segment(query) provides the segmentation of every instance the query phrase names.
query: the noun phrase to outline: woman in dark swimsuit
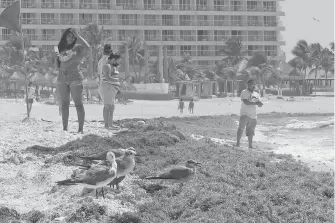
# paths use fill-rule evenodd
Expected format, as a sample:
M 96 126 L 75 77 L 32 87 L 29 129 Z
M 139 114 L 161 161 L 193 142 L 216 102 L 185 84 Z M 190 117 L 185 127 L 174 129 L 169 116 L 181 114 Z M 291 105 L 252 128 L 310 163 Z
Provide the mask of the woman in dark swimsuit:
M 92 50 L 89 44 L 78 34 L 76 30 L 72 28 L 67 28 L 64 32 L 58 45 L 58 49 L 59 53 L 56 61 L 56 65 L 59 70 L 57 81 L 57 86 L 59 91 L 60 97 L 60 101 L 62 109 L 62 114 L 63 130 L 68 131 L 69 106 L 70 102 L 70 92 L 77 111 L 78 121 L 79 125 L 78 132 L 83 134 L 83 128 L 85 116 L 85 112 L 82 100 L 83 86 L 83 75 L 80 70 L 79 66 L 83 59 L 87 50 L 89 50 L 90 55 L 90 59 L 92 59 Z

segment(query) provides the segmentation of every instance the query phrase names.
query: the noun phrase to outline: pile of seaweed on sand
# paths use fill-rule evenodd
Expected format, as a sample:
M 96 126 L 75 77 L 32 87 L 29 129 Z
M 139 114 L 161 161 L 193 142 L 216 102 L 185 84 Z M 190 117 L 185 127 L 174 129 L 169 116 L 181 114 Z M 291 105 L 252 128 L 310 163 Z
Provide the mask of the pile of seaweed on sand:
M 77 156 L 85 156 L 113 149 L 133 147 L 137 150 L 136 161 L 137 165 L 145 162 L 147 155 L 153 153 L 154 150 L 161 147 L 167 147 L 172 146 L 185 139 L 185 136 L 172 124 L 165 124 L 158 120 L 151 120 L 134 119 L 118 121 L 118 125 L 122 126 L 126 130 L 115 133 L 112 137 L 105 137 L 92 134 L 86 135 L 79 139 L 67 143 L 58 147 L 51 147 L 36 145 L 27 148 L 22 154 L 30 154 L 42 160 L 48 166 L 58 164 L 65 166 L 71 166 L 75 167 L 76 164 L 83 164 L 83 161 L 77 158 Z M 137 218 L 126 212 L 119 214 L 108 216 L 108 211 L 106 207 L 96 202 L 93 197 L 87 197 L 78 202 L 82 204 L 75 204 L 75 208 L 72 213 L 64 219 L 64 222 L 105 222 L 106 218 L 118 219 L 117 222 L 139 222 Z M 0 206 L 0 222 L 53 222 L 54 219 L 61 217 L 57 212 L 52 211 L 48 214 L 37 210 L 33 210 L 25 214 L 21 214 L 14 209 L 2 206 Z

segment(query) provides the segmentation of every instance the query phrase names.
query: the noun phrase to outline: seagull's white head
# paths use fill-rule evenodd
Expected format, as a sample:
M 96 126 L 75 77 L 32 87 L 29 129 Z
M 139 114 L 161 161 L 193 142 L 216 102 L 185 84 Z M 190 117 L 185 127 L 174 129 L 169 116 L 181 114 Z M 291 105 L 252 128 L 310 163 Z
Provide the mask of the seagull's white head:
M 106 160 L 111 163 L 115 161 L 115 154 L 112 152 L 108 152 L 106 155 Z
M 134 151 L 136 155 L 136 151 L 135 148 L 131 147 L 130 147 L 125 150 Z
M 128 148 L 126 152 L 125 151 L 125 156 L 128 157 L 135 156 L 136 154 L 136 152 L 132 150 L 128 150 Z
M 195 166 L 199 166 L 202 164 L 199 162 L 197 162 L 191 159 L 192 160 L 188 160 L 186 163 L 186 167 L 193 168 L 197 167 Z

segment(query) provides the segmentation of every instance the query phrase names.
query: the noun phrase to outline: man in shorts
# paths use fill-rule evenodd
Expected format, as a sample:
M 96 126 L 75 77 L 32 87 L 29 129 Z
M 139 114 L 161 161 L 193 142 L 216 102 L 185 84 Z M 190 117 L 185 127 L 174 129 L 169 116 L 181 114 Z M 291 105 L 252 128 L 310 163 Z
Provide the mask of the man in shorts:
M 249 146 L 250 149 L 253 149 L 252 143 L 254 134 L 255 134 L 255 129 L 257 122 L 257 116 L 256 107 L 262 107 L 263 105 L 264 104 L 260 101 L 260 97 L 259 95 L 255 90 L 255 81 L 251 79 L 247 81 L 247 88 L 242 91 L 241 94 L 241 98 L 242 102 L 240 112 L 240 117 L 239 124 L 237 132 L 237 141 L 236 146 L 238 147 L 240 146 L 240 142 L 244 129 L 246 129 L 246 134 L 248 138 Z

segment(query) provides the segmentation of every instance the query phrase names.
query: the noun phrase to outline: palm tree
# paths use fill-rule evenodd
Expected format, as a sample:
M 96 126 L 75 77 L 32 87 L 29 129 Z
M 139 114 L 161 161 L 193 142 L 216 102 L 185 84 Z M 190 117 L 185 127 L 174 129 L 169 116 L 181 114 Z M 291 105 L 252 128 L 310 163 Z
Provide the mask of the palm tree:
M 331 42 L 330 45 L 331 51 L 334 52 L 334 42 Z
M 145 60 L 144 59 L 144 52 L 143 45 L 140 39 L 135 36 L 132 37 L 127 39 L 125 43 L 121 46 L 119 50 L 121 54 L 124 54 L 125 53 L 125 49 L 124 44 L 127 44 L 128 48 L 129 58 L 130 65 L 132 66 L 134 72 L 137 79 L 139 80 L 141 75 L 141 70 L 144 65 Z M 140 67 L 139 75 L 138 73 L 137 75 L 136 66 L 135 68 L 136 65 Z
M 312 66 L 312 56 L 311 49 L 307 42 L 304 40 L 299 40 L 294 48 L 293 47 L 292 53 L 295 57 L 291 60 L 295 60 L 293 61 L 295 62 L 289 61 L 289 64 L 295 64 L 293 63 L 299 64 L 300 69 L 305 72 L 305 75 L 303 79 L 305 79 L 307 74 L 307 68 Z
M 247 56 L 247 51 L 243 49 L 243 42 L 238 38 L 230 38 L 226 43 L 226 44 L 222 50 L 219 51 L 223 52 L 223 53 L 228 56 L 222 60 L 224 60 L 228 62 L 229 66 L 234 66 L 236 65 Z
M 326 85 L 327 87 L 328 74 L 329 70 L 330 72 L 334 72 L 334 57 L 330 52 L 328 48 L 324 48 L 322 51 L 315 56 L 313 58 L 313 62 L 314 66 L 310 71 L 309 73 L 312 74 L 314 71 L 315 75 L 315 82 L 316 84 L 317 72 L 317 71 L 322 69 L 325 71 L 326 79 Z

